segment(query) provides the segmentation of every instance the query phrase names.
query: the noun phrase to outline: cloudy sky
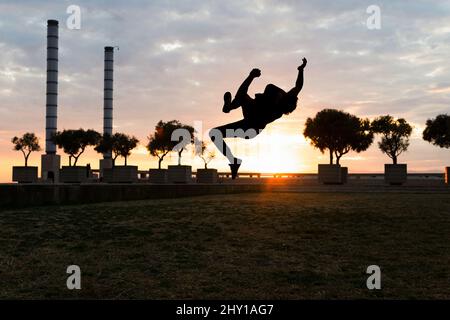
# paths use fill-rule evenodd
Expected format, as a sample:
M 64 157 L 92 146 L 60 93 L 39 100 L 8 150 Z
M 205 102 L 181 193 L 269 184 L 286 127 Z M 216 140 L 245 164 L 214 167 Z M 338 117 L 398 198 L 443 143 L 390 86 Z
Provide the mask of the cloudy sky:
M 102 130 L 103 76 L 103 46 L 120 46 L 115 56 L 114 130 L 136 135 L 142 143 L 129 160 L 144 169 L 155 166 L 156 162 L 146 152 L 143 146 L 157 121 L 176 119 L 191 125 L 202 120 L 204 132 L 210 127 L 241 119 L 239 110 L 229 114 L 220 113 L 224 91 L 235 91 L 242 80 L 254 66 L 262 69 L 262 77 L 255 81 L 250 93 L 260 92 L 268 82 L 287 89 L 292 86 L 302 57 L 308 57 L 304 90 L 301 94 L 298 109 L 292 114 L 267 127 L 266 131 L 254 140 L 233 142 L 232 146 L 244 159 L 243 170 L 260 171 L 294 171 L 315 172 L 317 163 L 327 161 L 327 156 L 313 149 L 301 135 L 305 120 L 324 108 L 339 108 L 363 117 L 373 118 L 382 114 L 404 117 L 415 127 L 409 151 L 400 157 L 400 162 L 407 162 L 411 171 L 443 171 L 442 167 L 449 164 L 450 150 L 441 150 L 421 140 L 421 134 L 426 120 L 440 113 L 450 113 L 450 1 L 343 1 L 264 1 L 260 0 L 212 1 L 140 1 L 136 0 L 60 1 L 10 1 L 0 0 L 0 181 L 10 181 L 12 164 L 22 164 L 21 153 L 13 152 L 10 138 L 28 131 L 36 132 L 44 145 L 45 100 L 46 19 L 60 20 L 60 58 L 59 129 L 81 127 Z M 366 153 L 346 155 L 341 162 L 353 172 L 381 172 L 389 159 L 379 151 L 375 143 Z M 71 30 L 66 26 L 67 8 L 70 4 L 81 7 L 81 30 Z M 381 8 L 381 30 L 367 29 L 367 7 L 374 4 Z M 98 167 L 98 154 L 90 152 L 79 161 Z M 226 160 L 218 155 L 210 166 L 226 169 Z M 201 161 L 186 154 L 186 161 L 200 167 Z M 31 157 L 31 164 L 39 165 L 39 153 Z M 167 163 L 176 162 L 175 155 Z

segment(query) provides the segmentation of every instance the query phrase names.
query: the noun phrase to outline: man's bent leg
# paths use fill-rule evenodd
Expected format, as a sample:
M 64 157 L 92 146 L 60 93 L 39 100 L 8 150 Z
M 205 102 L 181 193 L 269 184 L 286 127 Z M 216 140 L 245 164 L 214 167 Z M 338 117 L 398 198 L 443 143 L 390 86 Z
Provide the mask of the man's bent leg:
M 224 95 L 224 105 L 222 110 L 224 113 L 228 113 L 232 110 L 236 109 L 240 107 L 246 107 L 253 104 L 254 103 L 254 99 L 250 97 L 247 93 L 243 94 L 237 94 L 233 100 L 230 92 L 226 92 Z
M 225 136 L 224 131 L 222 131 L 219 126 L 218 128 L 213 128 L 209 133 L 211 140 L 215 145 L 220 152 L 228 159 L 229 163 L 233 163 L 238 160 L 241 161 L 240 159 L 235 158 L 227 144 L 226 144 L 224 140 Z
M 224 104 L 222 110 L 224 113 L 228 113 L 236 107 L 232 106 L 232 96 L 230 92 L 226 92 L 224 95 Z
M 209 133 L 210 138 L 222 154 L 223 154 L 227 157 L 231 171 L 233 180 L 237 175 L 238 170 L 242 162 L 242 160 L 238 158 L 234 157 L 230 149 L 226 143 L 225 144 L 224 138 L 238 137 L 245 139 L 250 139 L 255 137 L 260 133 L 255 129 L 250 127 L 248 121 L 244 119 L 240 121 L 232 123 L 219 127 L 212 129 Z
M 248 95 L 248 90 L 250 85 L 254 79 L 254 78 L 259 77 L 260 73 L 259 69 L 253 69 L 248 76 L 243 82 L 240 86 L 236 94 L 235 99 L 231 100 L 232 97 L 230 92 L 226 92 L 224 96 L 224 105 L 222 111 L 227 113 L 234 109 L 238 108 L 244 104 L 248 103 L 254 100 Z

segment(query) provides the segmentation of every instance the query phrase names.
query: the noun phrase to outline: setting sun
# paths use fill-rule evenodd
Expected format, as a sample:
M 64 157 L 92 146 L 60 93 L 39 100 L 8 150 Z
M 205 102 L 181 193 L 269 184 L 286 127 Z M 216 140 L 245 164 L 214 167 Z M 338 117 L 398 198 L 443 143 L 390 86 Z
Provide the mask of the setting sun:
M 308 143 L 300 133 L 296 135 L 275 133 L 273 129 L 265 132 L 253 140 L 255 142 L 243 141 L 237 140 L 231 144 L 237 150 L 242 149 L 244 156 L 243 158 L 245 167 L 257 172 L 269 173 L 290 172 L 302 172 L 310 170 L 301 157 L 305 156 L 300 153 L 300 147 Z

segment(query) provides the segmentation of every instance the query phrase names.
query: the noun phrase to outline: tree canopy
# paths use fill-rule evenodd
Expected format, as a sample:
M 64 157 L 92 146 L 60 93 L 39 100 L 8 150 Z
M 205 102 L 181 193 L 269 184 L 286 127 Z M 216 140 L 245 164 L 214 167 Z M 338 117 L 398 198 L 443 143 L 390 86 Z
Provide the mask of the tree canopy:
M 130 155 L 132 150 L 137 147 L 139 141 L 136 137 L 132 136 L 122 133 L 115 133 L 114 135 L 104 134 L 95 148 L 96 151 L 103 154 L 111 152 L 113 153 L 113 165 L 119 156 L 124 158 L 125 162 L 125 167 L 127 164 L 127 160 Z
M 115 133 L 113 136 L 113 146 L 112 150 L 115 155 L 115 159 L 119 156 L 123 157 L 125 166 L 127 166 L 127 160 L 130 155 L 132 150 L 137 147 L 139 141 L 136 137 L 121 133 Z
M 412 132 L 412 127 L 408 124 L 406 120 L 402 118 L 396 119 L 389 115 L 377 117 L 372 123 L 371 125 L 373 133 L 382 134 L 381 140 L 378 144 L 380 150 L 391 158 L 394 164 L 397 164 L 397 160 L 399 155 L 407 150 L 409 146 L 409 138 Z
M 25 160 L 25 165 L 27 168 L 28 164 L 28 159 L 31 153 L 35 151 L 40 151 L 41 149 L 40 145 L 39 144 L 39 140 L 34 133 L 26 133 L 21 137 L 16 137 L 18 136 L 13 137 L 11 141 L 14 145 L 14 150 L 22 152 Z
M 188 145 L 194 143 L 194 128 L 183 124 L 177 120 L 173 120 L 166 122 L 161 120 L 156 124 L 154 133 L 148 137 L 147 149 L 151 155 L 156 157 L 159 159 L 158 164 L 158 168 L 161 169 L 162 162 L 166 155 L 173 151 L 177 151 L 179 157 L 178 162 L 180 165 L 181 161 L 181 155 Z
M 58 147 L 63 149 L 64 153 L 69 154 L 69 166 L 72 166 L 72 157 L 75 159 L 73 166 L 76 166 L 77 162 L 80 157 L 85 151 L 88 146 L 97 146 L 101 138 L 100 134 L 94 130 L 76 129 L 78 130 L 64 130 L 61 132 L 58 131 L 53 137 L 53 141 Z
M 103 134 L 103 135 L 96 146 L 95 146 L 94 150 L 98 152 L 98 153 L 105 154 L 109 153 L 113 151 L 113 147 L 114 143 L 113 136 L 109 134 Z M 113 158 L 114 161 L 118 156 L 119 155 L 114 155 Z
M 310 139 L 312 145 L 323 153 L 328 149 L 330 158 L 330 164 L 333 164 L 334 157 L 336 157 L 336 164 L 339 164 L 341 157 L 351 151 L 360 152 L 367 150 L 373 141 L 373 134 L 370 130 L 370 121 L 367 119 L 362 119 L 350 114 L 339 110 L 331 109 L 324 109 L 316 114 L 315 118 L 308 118 L 305 124 L 305 128 L 303 133 L 306 138 Z
M 431 119 L 427 120 L 425 129 L 423 132 L 423 139 L 433 144 L 442 148 L 450 148 L 450 117 L 446 114 L 440 114 L 435 119 Z

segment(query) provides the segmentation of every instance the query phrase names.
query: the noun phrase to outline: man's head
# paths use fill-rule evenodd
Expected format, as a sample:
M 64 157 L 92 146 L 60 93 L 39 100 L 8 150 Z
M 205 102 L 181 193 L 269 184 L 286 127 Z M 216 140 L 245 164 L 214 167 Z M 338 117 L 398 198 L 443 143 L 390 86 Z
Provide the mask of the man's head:
M 298 100 L 297 96 L 293 94 L 287 93 L 279 100 L 279 104 L 278 106 L 283 113 L 283 114 L 287 115 L 294 111 L 296 109 Z
M 286 92 L 282 89 L 272 84 L 266 86 L 264 93 L 264 96 L 269 102 L 274 104 L 282 113 L 286 115 L 292 112 L 296 109 L 298 100 L 297 95 L 290 92 Z

